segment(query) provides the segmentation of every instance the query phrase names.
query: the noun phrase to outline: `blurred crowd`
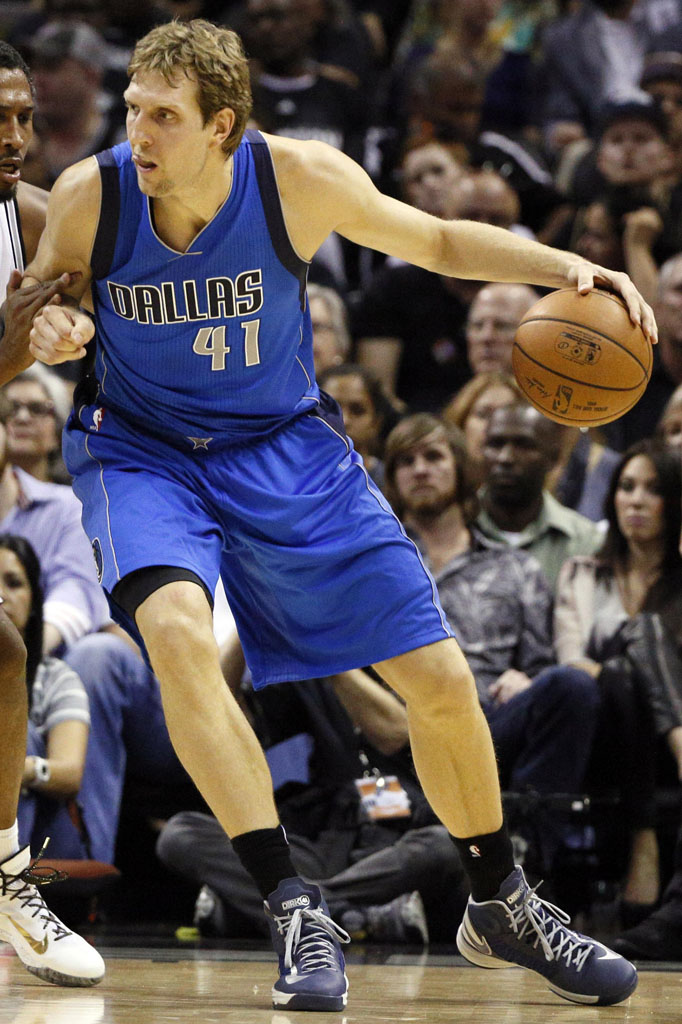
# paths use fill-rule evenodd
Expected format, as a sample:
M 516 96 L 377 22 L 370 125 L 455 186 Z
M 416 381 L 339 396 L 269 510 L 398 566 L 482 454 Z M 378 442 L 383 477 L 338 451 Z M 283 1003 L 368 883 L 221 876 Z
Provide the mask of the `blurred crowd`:
M 532 875 L 559 883 L 569 864 L 590 864 L 593 879 L 612 878 L 631 955 L 665 959 L 682 952 L 682 865 L 659 815 L 664 798 L 678 803 L 682 763 L 682 559 L 680 555 L 682 419 L 682 0 L 59 0 L 3 4 L 0 33 L 26 57 L 36 84 L 35 134 L 22 177 L 48 191 L 65 166 L 125 139 L 125 67 L 134 42 L 159 21 L 203 17 L 239 31 L 253 68 L 253 128 L 330 144 L 359 161 L 380 189 L 436 217 L 486 222 L 567 249 L 612 269 L 625 270 L 656 311 L 660 333 L 650 384 L 637 406 L 611 425 L 585 433 L 552 423 L 525 403 L 511 369 L 515 328 L 540 294 L 528 286 L 452 280 L 330 237 L 312 262 L 308 295 L 319 385 L 339 403 L 352 442 L 433 574 L 441 601 L 472 667 L 495 742 L 518 855 Z M 59 452 L 59 434 L 82 363 L 34 368 L 5 387 L 0 409 L 5 458 L 0 478 L 0 584 L 22 574 L 31 593 L 16 619 L 29 647 L 33 754 L 66 766 L 46 792 L 25 791 L 20 822 L 33 846 L 51 833 L 55 856 L 127 862 L 118 831 L 126 791 L 143 792 L 159 860 L 198 890 L 194 922 L 203 934 L 247 936 L 262 927 L 257 893 L 175 757 L 163 723 L 158 686 L 146 663 L 110 622 Z M 226 606 L 217 600 L 216 623 L 227 682 L 242 702 L 267 751 L 280 811 L 302 873 L 320 878 L 332 913 L 357 937 L 398 941 L 446 940 L 464 895 L 455 849 L 425 803 L 412 770 L 404 708 L 369 669 L 254 694 Z M 575 819 L 572 796 L 590 793 L 595 813 Z

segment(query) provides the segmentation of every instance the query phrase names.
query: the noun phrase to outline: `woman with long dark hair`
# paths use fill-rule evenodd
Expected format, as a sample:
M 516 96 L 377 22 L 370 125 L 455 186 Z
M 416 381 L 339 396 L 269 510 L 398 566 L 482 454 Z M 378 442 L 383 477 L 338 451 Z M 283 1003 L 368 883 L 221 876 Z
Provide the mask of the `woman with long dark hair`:
M 571 558 L 563 567 L 558 584 L 555 617 L 555 643 L 558 660 L 582 668 L 598 680 L 602 697 L 602 729 L 597 748 L 600 776 L 618 781 L 631 836 L 630 859 L 623 890 L 624 905 L 640 909 L 655 902 L 659 893 L 658 849 L 655 830 L 654 791 L 658 738 L 664 738 L 675 762 L 678 777 L 682 777 L 682 682 L 679 657 L 682 602 L 682 561 L 679 550 L 682 482 L 679 457 L 649 439 L 630 447 L 616 466 L 604 508 L 608 528 L 602 549 L 594 556 Z
M 0 533 L 0 594 L 5 612 L 23 638 L 27 652 L 26 678 L 29 700 L 28 741 L 18 813 L 19 837 L 22 846 L 29 844 L 34 855 L 40 850 L 46 837 L 50 836 L 50 856 L 57 858 L 85 858 L 87 854 L 84 841 L 72 820 L 69 804 L 79 790 L 84 766 L 89 729 L 89 716 L 87 696 L 80 678 L 63 661 L 42 655 L 43 618 L 43 597 L 40 582 L 40 563 L 30 543 L 22 537 Z

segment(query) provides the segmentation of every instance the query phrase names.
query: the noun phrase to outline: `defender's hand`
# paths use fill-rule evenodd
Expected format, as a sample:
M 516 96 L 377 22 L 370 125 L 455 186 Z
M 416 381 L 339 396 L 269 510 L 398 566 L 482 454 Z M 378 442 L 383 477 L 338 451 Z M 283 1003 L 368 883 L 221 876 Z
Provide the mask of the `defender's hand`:
M 29 334 L 34 318 L 48 301 L 57 305 L 62 302 L 61 294 L 81 277 L 80 272 L 63 274 L 55 280 L 22 287 L 23 275 L 19 270 L 13 270 L 6 289 L 6 300 L 2 308 L 4 327 L 0 348 L 2 367 L 0 379 L 3 384 L 34 362 L 29 349 Z
M 87 351 L 86 346 L 93 336 L 95 329 L 92 320 L 82 310 L 52 303 L 43 308 L 35 318 L 30 333 L 30 352 L 38 360 L 49 365 L 54 365 L 83 358 Z

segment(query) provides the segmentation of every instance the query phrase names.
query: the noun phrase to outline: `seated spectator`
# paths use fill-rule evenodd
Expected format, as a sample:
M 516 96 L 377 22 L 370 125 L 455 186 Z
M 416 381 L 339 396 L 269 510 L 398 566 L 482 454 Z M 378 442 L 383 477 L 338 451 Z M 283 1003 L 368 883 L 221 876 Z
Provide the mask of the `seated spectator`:
M 633 216 L 639 210 L 650 210 L 658 214 L 659 223 L 650 240 L 650 249 L 659 264 L 679 250 L 682 240 L 677 222 L 680 202 L 676 189 L 681 178 L 672 172 L 672 152 L 668 144 L 668 124 L 665 114 L 655 101 L 645 94 L 642 99 L 608 104 L 601 113 L 598 138 L 576 166 L 569 186 L 573 200 L 580 205 L 590 204 L 596 197 L 604 199 L 617 223 Z
M 18 812 L 19 838 L 21 846 L 30 845 L 33 856 L 39 853 L 46 839 L 50 837 L 50 855 L 57 858 L 84 859 L 88 854 L 84 838 L 73 822 L 68 802 L 76 798 L 83 776 L 89 724 L 87 697 L 80 678 L 62 662 L 42 654 L 43 606 L 40 579 L 40 565 L 31 545 L 21 537 L 0 533 L 0 593 L 5 613 L 21 634 L 27 648 L 26 681 L 29 697 L 28 742 Z
M 546 479 L 546 489 L 564 506 L 574 510 L 596 523 L 602 522 L 604 515 L 604 505 L 609 489 L 613 472 L 619 461 L 619 454 L 606 446 L 599 430 L 581 431 L 576 427 L 562 426 L 557 459 Z
M 347 153 L 362 163 L 365 128 L 368 114 L 366 97 L 360 91 L 357 77 L 341 68 L 322 65 L 315 60 L 314 40 L 317 24 L 309 15 L 308 0 L 246 0 L 245 44 L 255 63 L 252 75 L 253 116 L 257 124 L 266 131 L 291 137 L 322 140 Z
M 608 194 L 595 199 L 577 211 L 573 220 L 572 229 L 573 239 L 566 243 L 570 249 L 587 259 L 614 270 L 626 271 L 649 303 L 654 303 L 658 286 L 658 269 L 654 255 L 654 246 L 663 229 L 663 220 L 654 205 L 642 206 L 642 197 Z
M 448 144 L 459 162 L 477 168 L 493 169 L 502 175 L 518 195 L 521 207 L 520 221 L 539 236 L 550 215 L 562 202 L 544 158 L 527 139 L 498 131 L 481 130 L 481 119 L 486 83 L 485 73 L 470 60 L 455 59 L 443 48 L 424 61 L 415 75 L 412 85 L 411 113 L 407 128 L 407 139 L 435 140 Z
M 31 42 L 29 62 L 32 68 L 36 91 L 35 133 L 38 157 L 32 163 L 27 181 L 49 190 L 62 170 L 81 159 L 112 146 L 125 138 L 125 110 L 121 102 L 114 103 L 110 95 L 103 91 L 102 84 L 107 50 L 105 41 L 95 29 L 84 23 L 50 20 L 36 33 Z
M 42 364 L 36 363 L 5 386 L 4 393 L 9 402 L 10 408 L 7 424 L 7 446 L 9 462 L 39 480 L 64 484 L 71 482 L 61 458 L 61 431 L 70 412 L 71 404 L 67 387 L 63 381 Z
M 387 264 L 377 271 L 352 310 L 352 333 L 357 342 L 357 362 L 372 371 L 381 382 L 386 393 L 411 409 L 439 409 L 451 394 L 459 389 L 470 377 L 463 330 L 469 304 L 480 284 L 442 276 L 416 266 L 405 264 L 391 266 Z
M 577 140 L 596 134 L 600 110 L 606 102 L 641 98 L 640 80 L 647 43 L 654 30 L 661 30 L 680 21 L 680 11 L 675 3 L 660 12 L 667 23 L 652 24 L 650 5 L 640 3 L 633 12 L 634 0 L 586 0 L 581 5 L 545 28 L 542 38 L 542 65 L 539 94 L 542 100 L 542 124 L 547 146 L 554 154 Z
M 316 378 L 328 369 L 346 361 L 350 353 L 351 341 L 348 324 L 348 317 L 344 302 L 338 293 L 334 289 L 315 284 L 308 284 L 307 294 L 313 333 L 313 355 Z
M 497 552 L 510 547 L 533 554 L 542 567 L 551 587 L 555 587 L 561 565 L 574 554 L 592 554 L 601 543 L 602 535 L 596 524 L 575 511 L 564 506 L 545 489 L 546 480 L 559 455 L 562 427 L 526 403 L 494 410 L 489 420 L 483 449 L 484 473 L 480 512 L 474 522 L 484 544 Z
M 483 476 L 483 448 L 488 422 L 494 410 L 521 401 L 524 397 L 513 375 L 499 370 L 491 370 L 478 373 L 453 397 L 443 411 L 442 418 L 445 423 L 456 427 L 462 431 L 465 440 L 471 477 L 477 490 L 481 483 Z
M 424 142 L 417 142 L 408 147 L 403 156 L 399 173 L 402 193 L 405 201 L 416 208 L 445 219 L 450 215 L 452 199 L 455 188 L 466 172 L 447 146 L 439 142 L 431 140 Z
M 656 102 L 666 117 L 668 129 L 667 136 L 673 159 L 672 171 L 678 178 L 682 172 L 682 24 L 672 28 L 663 38 L 651 41 L 652 48 L 645 57 L 639 86 Z
M 473 523 L 474 502 L 461 435 L 429 414 L 418 414 L 402 420 L 388 436 L 386 448 L 386 489 L 395 510 L 415 537 L 434 576 L 442 606 L 472 669 L 479 695 L 495 744 L 503 789 L 549 793 L 579 792 L 590 753 L 598 696 L 587 675 L 554 667 L 551 627 L 552 594 L 540 565 L 525 552 L 492 550 L 482 541 Z M 541 849 L 536 849 L 536 870 L 550 867 L 562 834 L 560 821 L 553 820 Z M 523 837 L 536 846 L 537 836 Z
M 337 920 L 357 938 L 424 943 L 430 931 L 443 940 L 454 939 L 453 924 L 464 896 L 461 867 L 451 839 L 426 804 L 411 767 L 405 707 L 392 692 L 359 670 L 330 678 L 270 686 L 257 692 L 239 685 L 239 701 L 257 729 L 271 766 L 278 811 L 285 827 L 294 863 L 303 876 L 317 879 Z M 160 835 L 156 850 L 162 862 L 201 887 L 194 919 L 202 934 L 245 936 L 264 933 L 261 897 L 216 820 L 204 814 L 183 812 L 171 818 Z M 285 784 L 273 766 L 275 750 L 304 730 L 312 740 L 307 781 Z M 233 644 L 226 654 L 230 684 L 236 686 L 242 678 L 243 657 L 239 662 L 239 648 Z M 372 811 L 369 800 L 376 795 L 373 778 L 385 779 L 391 798 L 382 809 Z M 363 788 L 370 799 L 361 798 Z
M 656 755 L 655 734 L 665 738 L 674 758 L 675 774 L 682 777 L 682 662 L 679 657 L 682 586 L 682 559 L 679 553 L 682 487 L 679 459 L 649 440 L 629 448 L 616 467 L 606 505 L 608 533 L 597 555 L 569 559 L 559 574 L 555 617 L 555 645 L 560 662 L 582 668 L 600 683 L 602 714 L 592 773 L 601 786 L 615 785 L 624 800 L 623 815 L 630 841 L 630 858 L 622 894 L 625 904 L 652 905 L 659 896 L 658 846 L 656 840 L 654 794 Z
M 615 421 L 602 428 L 609 445 L 617 451 L 622 451 L 640 439 L 653 436 L 665 405 L 677 386 L 682 383 L 682 251 L 670 259 L 660 268 L 657 295 L 654 306 L 659 328 L 659 343 L 653 350 L 653 366 L 650 379 L 644 394 L 631 410 Z
M 534 237 L 533 232 L 519 222 L 521 211 L 519 196 L 508 180 L 494 169 L 471 170 L 460 178 L 455 189 L 455 210 L 458 218 L 491 224 L 530 237 Z
M 56 653 L 74 643 L 77 639 L 109 622 L 108 604 L 99 585 L 91 548 L 81 523 L 81 506 L 69 486 L 39 480 L 11 464 L 8 457 L 6 423 L 12 411 L 4 392 L 0 397 L 0 531 L 18 534 L 31 543 L 40 561 L 41 579 L 44 595 L 44 653 Z
M 369 476 L 379 488 L 383 490 L 384 470 L 382 459 L 384 440 L 396 422 L 399 414 L 389 401 L 377 379 L 363 367 L 351 364 L 328 369 L 319 379 L 320 387 L 339 403 L 343 415 L 346 431 L 353 442 L 354 447 L 362 457 Z
M 656 435 L 669 449 L 682 455 L 682 384 L 675 389 L 675 390 L 666 404 L 657 427 Z
M 495 370 L 505 373 L 512 373 L 512 348 L 515 334 L 521 320 L 527 311 L 540 297 L 537 291 L 526 284 L 492 283 L 482 287 L 473 300 L 469 309 L 466 326 L 466 337 L 468 361 L 474 375 Z

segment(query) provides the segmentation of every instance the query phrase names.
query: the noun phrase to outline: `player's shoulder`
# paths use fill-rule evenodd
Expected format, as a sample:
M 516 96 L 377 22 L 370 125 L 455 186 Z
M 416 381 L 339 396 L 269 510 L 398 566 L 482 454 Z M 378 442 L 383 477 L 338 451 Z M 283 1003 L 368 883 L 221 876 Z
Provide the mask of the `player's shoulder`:
M 51 193 L 74 193 L 82 189 L 89 189 L 100 185 L 100 174 L 99 165 L 95 156 L 90 156 L 68 167 L 58 176 Z
M 316 140 L 300 140 L 262 133 L 270 150 L 280 186 L 304 187 L 314 182 L 333 184 L 338 181 L 339 175 L 348 175 L 355 168 L 362 170 L 351 159 L 329 144 Z
M 80 161 L 64 170 L 57 179 L 51 190 L 49 208 L 50 216 L 60 221 L 77 219 L 81 232 L 98 222 L 100 209 L 102 190 L 100 173 L 97 159 L 93 156 Z

